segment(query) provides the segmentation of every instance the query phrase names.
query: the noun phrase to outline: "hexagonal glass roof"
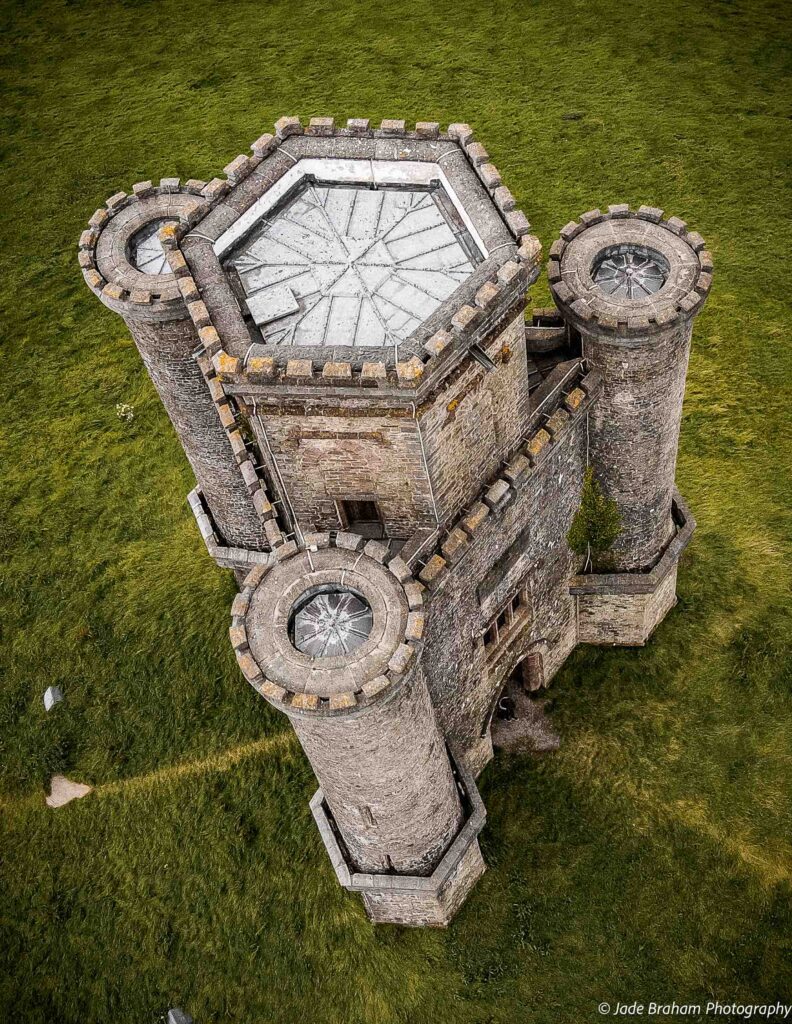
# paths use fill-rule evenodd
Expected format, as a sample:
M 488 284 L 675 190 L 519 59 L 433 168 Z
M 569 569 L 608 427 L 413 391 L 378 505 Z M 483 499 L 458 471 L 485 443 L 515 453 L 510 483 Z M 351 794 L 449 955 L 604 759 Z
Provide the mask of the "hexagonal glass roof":
M 224 260 L 225 269 L 236 271 L 239 292 L 266 344 L 279 345 L 372 347 L 398 343 L 408 337 L 472 272 L 484 256 L 445 189 L 439 184 L 397 187 L 322 183 L 306 180 L 295 194 L 264 215 Z

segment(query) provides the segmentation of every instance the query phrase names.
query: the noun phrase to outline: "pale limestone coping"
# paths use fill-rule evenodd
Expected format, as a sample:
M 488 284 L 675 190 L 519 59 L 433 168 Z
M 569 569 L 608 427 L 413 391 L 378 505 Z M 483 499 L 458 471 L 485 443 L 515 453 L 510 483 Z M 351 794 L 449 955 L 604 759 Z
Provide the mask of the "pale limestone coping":
M 389 556 L 385 544 L 365 545 L 364 538 L 348 533 L 316 533 L 306 536 L 300 546 L 291 541 L 254 565 L 232 607 L 231 641 L 244 676 L 259 693 L 286 713 L 330 715 L 360 713 L 374 700 L 381 700 L 409 675 L 421 655 L 423 630 L 422 597 L 403 559 Z M 370 634 L 359 648 L 347 655 L 315 659 L 295 649 L 289 637 L 290 616 L 298 602 L 317 588 L 335 585 L 349 587 L 367 601 L 374 617 Z

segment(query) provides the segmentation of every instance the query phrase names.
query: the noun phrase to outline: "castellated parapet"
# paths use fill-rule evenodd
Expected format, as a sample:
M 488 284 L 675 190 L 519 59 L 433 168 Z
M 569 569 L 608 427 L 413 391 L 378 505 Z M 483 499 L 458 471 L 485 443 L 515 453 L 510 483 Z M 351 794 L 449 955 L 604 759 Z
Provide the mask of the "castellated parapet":
M 676 601 L 677 562 L 696 525 L 673 483 L 691 327 L 710 287 L 712 262 L 701 237 L 652 207 L 609 206 L 568 224 L 551 250 L 548 275 L 557 308 L 525 316 L 526 292 L 539 273 L 540 244 L 470 126 L 384 121 L 313 119 L 307 126 L 288 116 L 210 183 L 167 179 L 112 196 L 80 239 L 80 263 L 88 285 L 129 327 L 196 475 L 189 503 L 211 556 L 239 580 L 229 632 L 243 675 L 259 694 L 289 717 L 320 784 L 310 806 L 340 884 L 359 894 L 372 921 L 446 926 L 485 868 L 477 840 L 487 816 L 474 780 L 493 755 L 492 735 L 504 691 L 543 689 L 578 643 L 643 644 Z M 566 543 L 589 464 L 623 519 L 609 573 L 591 573 Z

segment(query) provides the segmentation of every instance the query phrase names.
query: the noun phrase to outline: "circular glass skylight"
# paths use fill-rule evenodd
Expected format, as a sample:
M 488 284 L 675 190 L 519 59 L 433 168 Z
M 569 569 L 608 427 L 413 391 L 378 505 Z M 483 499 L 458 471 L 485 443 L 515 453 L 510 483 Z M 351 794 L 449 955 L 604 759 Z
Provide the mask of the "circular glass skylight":
M 147 224 L 136 232 L 132 237 L 129 244 L 130 254 L 130 261 L 139 271 L 148 275 L 161 275 L 170 273 L 166 255 L 159 239 L 159 231 L 165 225 L 173 222 L 173 218 L 160 218 Z
M 363 644 L 369 636 L 373 623 L 373 616 L 370 606 L 360 594 L 350 588 L 330 586 L 313 593 L 298 603 L 292 613 L 291 638 L 296 649 L 302 653 L 314 657 L 329 657 L 351 653 Z
M 651 248 L 635 244 L 623 244 L 608 247 L 599 254 L 592 269 L 592 278 L 604 293 L 615 298 L 642 299 L 659 291 L 668 279 L 669 263 L 662 254 Z

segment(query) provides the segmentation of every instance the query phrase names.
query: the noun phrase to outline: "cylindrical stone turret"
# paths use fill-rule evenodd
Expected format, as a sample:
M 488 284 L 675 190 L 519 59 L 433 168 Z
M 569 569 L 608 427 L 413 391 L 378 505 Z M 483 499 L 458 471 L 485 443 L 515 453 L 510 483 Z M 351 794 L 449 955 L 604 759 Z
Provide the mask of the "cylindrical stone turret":
M 429 875 L 460 828 L 462 817 L 461 804 L 442 737 L 439 732 L 420 665 L 415 667 L 391 698 L 376 704 L 365 713 L 321 720 L 307 716 L 291 715 L 291 720 L 303 748 L 310 761 L 352 859 L 359 870 L 374 873 L 390 871 L 418 875 Z
M 589 460 L 606 494 L 617 502 L 623 524 L 613 547 L 616 571 L 648 569 L 656 563 L 674 532 L 672 508 L 677 451 L 693 317 L 700 311 L 711 285 L 712 260 L 700 235 L 688 231 L 685 223 L 677 218 L 663 219 L 662 211 L 644 206 L 635 213 L 622 204 L 604 214 L 596 210 L 567 225 L 551 250 L 548 274 L 555 302 L 564 318 L 581 334 L 583 358 L 603 376 L 603 392 L 589 418 Z
M 158 231 L 167 223 L 192 222 L 207 208 L 207 200 L 201 195 L 202 181 L 180 187 L 178 179 L 164 179 L 158 187 L 147 181 L 134 186 L 133 194 L 118 193 L 94 214 L 80 240 L 79 260 L 86 282 L 105 305 L 123 318 L 137 346 L 147 370 L 173 424 L 218 530 L 228 545 L 261 549 L 265 547 L 262 527 L 205 380 L 193 356 L 200 340 L 160 241 Z
M 318 795 L 334 838 L 322 835 L 343 885 L 361 893 L 374 920 L 416 924 L 444 924 L 484 869 L 477 843 L 478 827 L 466 822 L 460 785 L 435 717 L 420 662 L 424 614 L 421 588 L 399 557 L 388 559 L 388 546 L 347 533 L 306 535 L 304 550 L 289 542 L 249 574 L 232 608 L 231 638 L 243 673 L 256 690 L 289 716 L 321 787 Z
M 248 595 L 244 588 L 237 602 L 248 602 L 239 625 L 245 635 L 231 633 L 236 648 L 254 660 L 255 668 L 268 683 L 260 691 L 288 714 L 312 766 L 356 870 L 372 873 L 394 871 L 416 875 L 429 875 L 461 826 L 462 808 L 446 747 L 439 731 L 420 665 L 419 640 L 424 626 L 420 588 L 414 583 L 408 588 L 376 556 L 383 557 L 387 547 L 371 540 L 363 551 L 364 539 L 342 533 L 331 547 L 329 534 L 306 537 L 324 538 L 321 549 L 296 551 L 271 567 Z M 265 572 L 265 566 L 252 572 L 255 578 Z

